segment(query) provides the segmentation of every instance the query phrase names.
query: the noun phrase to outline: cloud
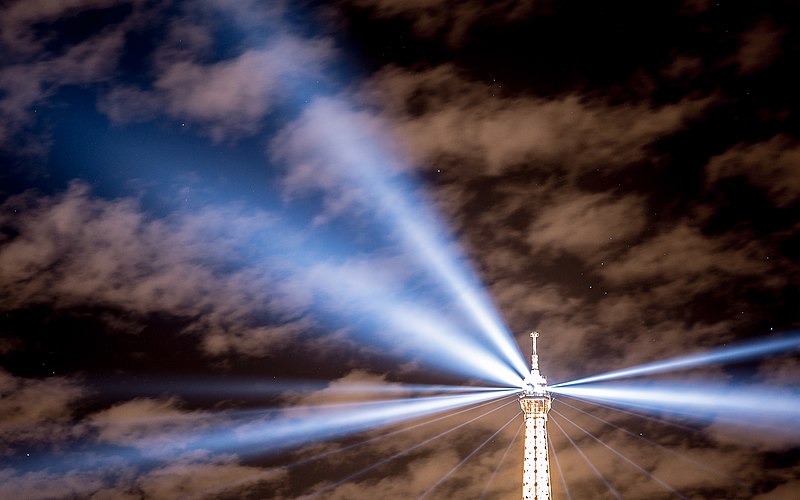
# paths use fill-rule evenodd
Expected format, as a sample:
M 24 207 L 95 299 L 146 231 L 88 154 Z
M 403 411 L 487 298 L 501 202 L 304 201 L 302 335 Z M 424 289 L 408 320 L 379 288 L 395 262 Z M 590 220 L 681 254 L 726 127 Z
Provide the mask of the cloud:
M 48 442 L 59 442 L 70 436 L 70 423 L 73 416 L 76 404 L 88 396 L 90 392 L 78 382 L 64 377 L 53 377 L 45 379 L 32 379 L 17 377 L 0 368 L 0 443 L 0 454 L 9 452 L 9 446 L 25 443 Z
M 368 195 L 357 181 L 365 179 L 372 168 L 388 178 L 404 173 L 434 172 L 452 186 L 449 197 L 460 195 L 457 186 L 463 186 L 472 179 L 489 176 L 498 178 L 514 172 L 525 172 L 551 183 L 565 175 L 571 184 L 590 171 L 616 172 L 644 159 L 650 146 L 660 137 L 679 130 L 708 104 L 708 100 L 687 100 L 676 104 L 653 107 L 646 104 L 615 105 L 578 95 L 553 98 L 491 96 L 489 86 L 465 78 L 449 65 L 414 73 L 393 68 L 384 69 L 354 93 L 314 99 L 294 122 L 288 124 L 270 141 L 269 154 L 271 159 L 285 168 L 283 183 L 284 196 L 289 200 L 310 194 L 324 194 L 324 202 L 315 221 L 320 224 L 329 222 L 345 213 L 363 215 Z M 460 212 L 447 204 L 451 200 L 434 197 L 446 212 Z M 523 190 L 530 195 L 532 186 Z M 638 208 L 630 216 L 637 217 Z
M 184 410 L 175 398 L 127 400 L 89 414 L 77 415 L 76 405 L 89 394 L 84 387 L 65 378 L 25 379 L 0 371 L 0 436 L 4 447 L 30 445 L 30 461 L 44 458 L 47 468 L 36 470 L 10 463 L 0 471 L 4 494 L 14 494 L 22 498 L 39 499 L 72 496 L 103 499 L 121 498 L 204 498 L 210 494 L 243 492 L 259 484 L 281 481 L 287 475 L 284 469 L 238 465 L 235 455 L 198 449 L 195 440 L 215 426 L 230 426 L 225 414 Z
M 62 86 L 95 83 L 111 79 L 122 50 L 125 34 L 124 29 L 117 27 L 111 27 L 89 39 L 66 49 L 62 54 L 43 58 L 34 62 L 23 62 L 6 66 L 0 70 L 0 140 L 0 144 L 8 143 L 12 138 L 33 122 L 32 106 L 42 103 Z
M 94 500 L 108 500 L 150 498 L 200 499 L 216 495 L 245 495 L 254 488 L 268 484 L 279 485 L 286 475 L 286 471 L 278 468 L 262 468 L 237 464 L 234 460 L 204 461 L 195 459 L 173 461 L 146 473 L 125 465 L 114 466 L 108 465 L 98 467 L 91 471 L 70 470 L 62 473 L 39 471 L 35 472 L 19 473 L 11 469 L 0 469 L 0 478 L 3 482 L 3 491 L 5 495 L 34 500 L 70 497 L 90 498 Z
M 0 13 L 0 41 L 15 52 L 28 55 L 43 50 L 50 37 L 41 33 L 49 33 L 37 28 L 50 23 L 82 13 L 100 10 L 115 6 L 137 4 L 137 0 L 67 0 L 56 2 L 45 0 L 15 0 L 7 3 Z
M 91 472 L 73 471 L 60 474 L 41 471 L 17 474 L 11 469 L 0 469 L 0 479 L 3 483 L 4 494 L 15 498 L 38 499 L 48 499 L 73 496 L 82 497 L 87 497 L 93 493 L 106 487 L 107 483 L 103 473 L 95 471 Z
M 705 236 L 693 226 L 683 223 L 670 228 L 632 248 L 618 260 L 604 265 L 600 274 L 611 283 L 616 284 L 630 283 L 647 281 L 651 287 L 665 283 L 672 284 L 679 283 L 684 286 L 683 292 L 699 293 L 710 289 L 727 276 L 745 275 L 756 276 L 768 270 L 768 264 L 756 256 L 757 249 L 750 243 L 733 244 L 723 238 L 717 239 Z
M 716 183 L 723 179 L 741 177 L 766 192 L 777 207 L 785 208 L 796 203 L 800 194 L 800 146 L 797 141 L 784 135 L 778 135 L 766 141 L 750 144 L 741 143 L 710 159 L 705 171 L 707 187 L 712 189 Z
M 385 394 L 380 394 L 376 391 L 359 392 L 357 387 L 367 384 L 371 386 L 380 385 L 390 386 L 392 384 L 385 380 L 385 376 L 373 374 L 363 370 L 354 370 L 329 383 L 327 387 L 317 391 L 305 393 L 286 393 L 282 399 L 293 406 L 332 404 L 359 401 L 367 401 L 377 399 L 385 399 Z M 398 398 L 406 397 L 410 394 L 404 394 L 392 391 L 391 398 Z
M 320 77 L 324 60 L 333 54 L 329 43 L 316 40 L 303 40 L 287 37 L 262 50 L 249 50 L 231 60 L 205 65 L 187 61 L 179 61 L 164 69 L 154 83 L 154 87 L 164 94 L 168 111 L 174 117 L 185 117 L 208 125 L 211 137 L 218 140 L 229 135 L 253 133 L 278 96 L 286 95 L 288 90 L 286 82 L 297 79 Z
M 97 442 L 127 447 L 136 448 L 146 456 L 152 457 L 167 458 L 186 451 L 188 444 L 209 427 L 213 420 L 209 414 L 201 412 L 191 412 L 182 410 L 175 399 L 153 399 L 141 398 L 123 402 L 93 414 L 86 419 L 86 423 L 92 430 Z
M 585 257 L 595 254 L 610 246 L 617 246 L 629 241 L 640 234 L 646 223 L 643 199 L 634 196 L 616 197 L 606 193 L 576 193 L 562 195 L 549 204 L 541 207 L 539 215 L 530 225 L 528 241 L 534 249 L 548 249 L 552 251 L 568 251 Z
M 163 97 L 156 93 L 143 90 L 137 87 L 128 85 L 116 85 L 98 100 L 97 106 L 99 111 L 107 116 L 113 124 L 118 125 L 150 121 L 158 117 L 163 110 Z
M 417 170 L 432 172 L 435 168 L 451 184 L 440 191 L 438 200 L 446 212 L 460 213 L 444 195 L 448 186 L 450 195 L 466 196 L 457 188 L 477 176 L 500 176 L 517 171 L 529 171 L 546 178 L 567 174 L 573 181 L 590 170 L 614 171 L 643 159 L 650 144 L 662 135 L 673 133 L 707 104 L 702 101 L 689 101 L 653 109 L 645 105 L 613 106 L 576 95 L 553 99 L 526 97 L 491 97 L 489 87 L 462 78 L 452 67 L 445 66 L 415 73 L 392 68 L 383 70 L 356 95 L 314 101 L 299 119 L 284 128 L 271 143 L 271 157 L 287 167 L 284 183 L 285 196 L 292 197 L 311 191 L 325 193 L 325 204 L 317 222 L 325 222 L 360 205 L 365 196 L 342 172 L 353 171 L 351 163 L 363 163 L 387 172 Z M 328 125 L 334 117 L 338 124 L 334 134 Z M 338 138 L 341 144 L 325 146 Z M 363 157 L 355 157 L 351 151 L 359 151 Z
M 643 158 L 649 145 L 659 137 L 673 133 L 708 105 L 708 101 L 688 99 L 674 104 L 651 106 L 646 103 L 614 105 L 602 100 L 576 94 L 553 98 L 494 95 L 491 86 L 466 79 L 451 66 L 441 66 L 427 71 L 410 72 L 395 68 L 385 69 L 366 86 L 367 96 L 381 103 L 395 137 L 416 163 L 436 162 L 437 157 L 457 158 L 456 164 L 477 163 L 482 174 L 498 175 L 521 166 L 533 170 L 580 172 L 596 167 L 605 169 L 628 165 Z M 470 174 L 461 167 L 459 175 Z
M 71 1 L 65 2 L 14 2 L 3 11 L 3 42 L 17 54 L 0 72 L 0 143 L 19 150 L 19 135 L 35 123 L 34 106 L 45 104 L 48 98 L 65 86 L 108 83 L 108 90 L 100 94 L 98 109 L 117 124 L 146 121 L 165 115 L 198 128 L 216 141 L 238 138 L 256 133 L 275 106 L 288 100 L 300 80 L 308 82 L 323 78 L 327 61 L 335 54 L 331 40 L 299 37 L 283 32 L 271 36 L 269 43 L 247 49 L 231 58 L 208 62 L 208 52 L 214 41 L 209 17 L 221 14 L 242 18 L 242 6 L 231 9 L 210 4 L 193 8 L 188 6 L 167 25 L 165 38 L 152 55 L 152 75 L 146 85 L 123 82 L 124 75 L 118 74 L 118 63 L 125 52 L 128 34 L 146 27 L 150 29 L 162 22 L 157 8 L 138 1 L 93 0 L 82 2 Z M 60 21 L 67 17 L 110 8 L 130 6 L 130 12 L 122 13 L 122 20 L 73 43 L 53 44 L 40 28 Z M 253 15 L 262 20 L 279 17 L 284 10 L 276 8 L 258 9 Z
M 199 63 L 193 53 L 176 54 L 173 50 L 167 56 L 162 53 L 150 91 L 128 86 L 115 87 L 101 100 L 100 109 L 116 123 L 146 120 L 161 112 L 175 119 L 200 126 L 213 140 L 218 141 L 254 134 L 263 125 L 262 121 L 280 100 L 290 99 L 297 81 L 311 81 L 316 78 L 323 78 L 324 62 L 334 54 L 330 41 L 319 39 L 303 39 L 284 34 L 267 46 L 248 50 L 234 57 L 211 63 Z M 202 38 L 202 34 L 190 36 Z
M 0 42 L 8 59 L 0 70 L 0 147 L 19 153 L 43 154 L 47 147 L 47 139 L 40 134 L 34 139 L 30 133 L 40 116 L 36 107 L 49 105 L 49 99 L 65 86 L 83 86 L 114 81 L 117 76 L 118 64 L 125 51 L 128 34 L 143 26 L 152 26 L 157 9 L 140 0 L 67 0 L 63 2 L 50 2 L 46 0 L 10 1 L 0 12 Z M 90 30 L 91 23 L 77 16 L 101 14 L 107 19 L 98 29 Z M 77 27 L 72 37 L 60 38 L 63 34 L 59 27 L 60 22 Z
M 386 121 L 381 117 L 353 106 L 342 95 L 334 98 L 326 97 L 316 98 L 304 108 L 300 116 L 282 129 L 270 140 L 268 151 L 271 160 L 283 166 L 286 170 L 280 183 L 285 200 L 292 200 L 311 195 L 323 194 L 323 208 L 314 220 L 315 225 L 327 223 L 342 215 L 355 219 L 370 213 L 376 204 L 372 200 L 376 194 L 370 185 L 370 171 L 374 169 L 379 179 L 387 179 L 402 171 L 403 167 L 397 156 L 398 150 L 390 146 Z
M 760 20 L 749 30 L 743 33 L 740 38 L 740 47 L 733 60 L 737 64 L 740 74 L 751 74 L 769 67 L 780 53 L 782 38 L 785 32 L 776 26 L 768 19 L 764 18 Z
M 800 481 L 794 480 L 791 480 L 779 485 L 767 492 L 754 496 L 752 500 L 792 500 L 797 496 L 797 492 L 800 491 Z
M 122 487 L 98 492 L 93 498 L 101 499 L 105 498 L 110 499 L 118 498 L 118 494 L 142 495 L 146 498 L 198 499 L 221 494 L 242 496 L 247 495 L 249 490 L 263 483 L 280 482 L 286 475 L 285 471 L 280 469 L 267 469 L 233 463 L 228 464 L 222 463 L 179 463 L 168 465 L 160 469 L 139 477 L 131 487 Z
M 245 257 L 254 253 L 253 242 L 270 233 L 272 216 L 258 211 L 245 211 L 234 206 L 208 206 L 197 212 L 177 212 L 164 220 L 147 216 L 132 199 L 104 200 L 92 197 L 85 185 L 77 183 L 64 193 L 47 198 L 29 194 L 12 198 L 5 203 L 0 225 L 16 235 L 0 242 L 0 294 L 3 298 L 3 308 L 10 310 L 36 304 L 48 304 L 56 308 L 97 307 L 132 313 L 143 319 L 152 314 L 161 313 L 185 321 L 185 330 L 203 337 L 206 353 L 218 355 L 232 352 L 262 356 L 283 345 L 305 325 L 301 318 L 310 300 L 309 292 L 286 279 L 280 267 L 271 267 L 259 257 L 248 261 Z M 272 322 L 265 323 L 258 315 L 271 314 Z M 273 263 L 279 266 L 276 254 Z
M 424 38 L 443 37 L 452 47 L 461 45 L 470 28 L 480 22 L 486 22 L 488 18 L 497 23 L 510 23 L 536 13 L 549 12 L 550 2 L 528 2 L 516 0 L 505 0 L 498 2 L 464 1 L 454 4 L 445 0 L 416 0 L 399 2 L 392 0 L 349 0 L 347 3 L 361 9 L 365 9 L 374 17 L 379 19 L 404 18 L 411 22 L 416 35 Z

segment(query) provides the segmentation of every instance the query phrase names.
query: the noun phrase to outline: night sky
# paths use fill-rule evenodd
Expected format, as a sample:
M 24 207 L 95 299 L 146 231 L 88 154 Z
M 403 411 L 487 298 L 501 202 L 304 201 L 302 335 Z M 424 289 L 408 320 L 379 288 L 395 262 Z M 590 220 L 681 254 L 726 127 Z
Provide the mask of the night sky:
M 484 442 L 483 446 L 425 498 L 519 498 L 523 482 L 519 408 L 514 396 L 429 423 L 441 413 L 330 435 L 316 435 L 327 417 L 313 405 L 401 398 L 420 400 L 406 385 L 505 386 L 487 376 L 489 361 L 467 354 L 467 344 L 507 363 L 437 273 L 437 256 L 465 271 L 467 288 L 485 296 L 528 360 L 531 330 L 538 329 L 541 372 L 554 383 L 705 350 L 791 334 L 800 328 L 800 39 L 798 2 L 375 0 L 316 2 L 93 0 L 13 0 L 0 6 L 0 498 L 266 498 L 403 499 L 419 497 Z M 550 424 L 553 497 L 574 498 L 615 498 L 581 456 L 582 452 L 624 499 L 675 498 L 663 482 L 687 498 L 800 499 L 800 432 L 795 424 L 775 421 L 764 402 L 764 418 L 735 422 L 737 414 L 723 413 L 698 419 L 651 410 L 645 417 L 558 396 Z M 708 380 L 798 394 L 800 355 L 796 350 L 756 359 L 660 375 L 653 380 L 690 384 Z M 292 440 L 276 430 L 288 417 L 316 422 Z M 438 250 L 421 246 L 418 234 L 433 235 Z M 364 444 L 360 442 L 416 424 L 425 424 Z M 640 469 L 606 449 L 605 443 L 635 463 Z

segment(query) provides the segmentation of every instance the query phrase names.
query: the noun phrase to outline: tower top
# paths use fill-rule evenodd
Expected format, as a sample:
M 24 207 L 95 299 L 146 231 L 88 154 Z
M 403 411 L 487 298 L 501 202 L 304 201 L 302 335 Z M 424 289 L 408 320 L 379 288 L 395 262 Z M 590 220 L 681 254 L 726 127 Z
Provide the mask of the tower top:
M 539 370 L 539 362 L 536 341 L 539 335 L 539 331 L 533 331 L 529 334 L 532 340 L 531 371 L 525 380 L 526 388 L 523 394 L 530 395 L 546 395 L 545 387 L 547 386 L 546 378 L 542 376 Z

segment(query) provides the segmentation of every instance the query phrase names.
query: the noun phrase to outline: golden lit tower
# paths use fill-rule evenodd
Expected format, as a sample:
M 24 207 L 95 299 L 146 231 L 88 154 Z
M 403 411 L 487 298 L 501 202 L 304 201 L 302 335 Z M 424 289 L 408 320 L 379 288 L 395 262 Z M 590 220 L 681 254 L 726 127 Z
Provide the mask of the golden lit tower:
M 545 389 L 547 385 L 546 378 L 541 375 L 539 371 L 536 343 L 539 332 L 531 332 L 533 346 L 531 362 L 531 373 L 525 380 L 525 386 L 523 391 L 520 395 L 520 404 L 524 413 L 525 423 L 525 436 L 523 478 L 523 500 L 547 500 L 551 498 L 547 429 L 546 425 L 548 413 L 551 406 L 551 399 L 549 393 Z

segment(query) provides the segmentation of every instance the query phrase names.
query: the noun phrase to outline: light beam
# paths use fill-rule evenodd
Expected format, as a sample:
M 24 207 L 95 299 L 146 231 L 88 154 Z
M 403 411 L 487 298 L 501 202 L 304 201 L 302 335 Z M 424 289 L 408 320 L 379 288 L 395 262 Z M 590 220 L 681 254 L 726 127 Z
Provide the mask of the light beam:
M 598 385 L 562 387 L 549 387 L 550 392 L 591 401 L 599 401 L 616 406 L 643 408 L 677 414 L 700 420 L 709 420 L 728 417 L 742 426 L 760 426 L 759 422 L 772 419 L 789 422 L 797 421 L 800 417 L 800 394 L 797 390 L 779 389 L 768 387 L 659 382 L 644 384 L 607 383 Z M 783 428 L 783 432 L 790 432 L 794 427 Z M 800 434 L 796 429 L 794 434 Z
M 556 384 L 552 386 L 556 388 L 589 383 L 634 377 L 679 370 L 717 363 L 739 361 L 755 358 L 769 354 L 781 352 L 787 352 L 800 347 L 800 335 L 793 333 L 782 337 L 749 342 L 735 346 L 718 348 L 713 350 L 684 356 L 675 357 L 667 360 L 650 363 Z

